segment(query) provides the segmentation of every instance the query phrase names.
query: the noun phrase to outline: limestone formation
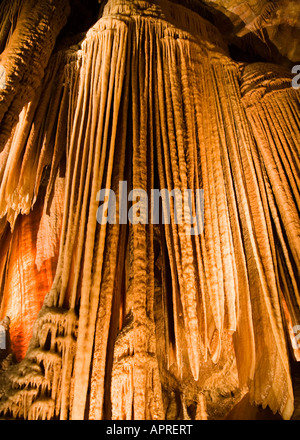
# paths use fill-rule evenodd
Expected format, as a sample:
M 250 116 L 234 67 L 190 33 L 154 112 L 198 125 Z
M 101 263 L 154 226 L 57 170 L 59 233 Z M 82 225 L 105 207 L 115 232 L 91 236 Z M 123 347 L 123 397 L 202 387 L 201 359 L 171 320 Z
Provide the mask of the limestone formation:
M 290 420 L 295 409 L 291 363 L 300 359 L 293 328 L 300 324 L 300 223 L 299 219 L 300 193 L 300 91 L 293 88 L 291 71 L 286 66 L 265 61 L 250 62 L 234 60 L 221 30 L 205 16 L 215 2 L 229 14 L 244 7 L 243 18 L 250 33 L 259 30 L 277 9 L 266 0 L 258 11 L 251 1 L 251 21 L 246 3 L 236 0 L 227 9 L 226 2 L 167 1 L 115 0 L 100 2 L 99 15 L 87 31 L 74 36 L 63 32 L 77 3 L 64 0 L 3 0 L 0 6 L 0 63 L 5 69 L 5 87 L 0 90 L 0 319 L 10 318 L 11 355 L 0 366 L 0 418 L 28 419 L 199 420 L 232 418 L 248 404 Z M 171 224 L 98 224 L 99 192 L 102 188 L 113 189 L 119 201 L 120 181 L 128 181 L 128 191 L 137 188 L 150 193 L 152 189 L 204 189 L 204 229 L 201 235 L 186 235 L 185 224 L 177 224 L 171 199 Z M 191 200 L 194 214 L 197 201 Z M 300 48 L 295 46 L 291 60 Z

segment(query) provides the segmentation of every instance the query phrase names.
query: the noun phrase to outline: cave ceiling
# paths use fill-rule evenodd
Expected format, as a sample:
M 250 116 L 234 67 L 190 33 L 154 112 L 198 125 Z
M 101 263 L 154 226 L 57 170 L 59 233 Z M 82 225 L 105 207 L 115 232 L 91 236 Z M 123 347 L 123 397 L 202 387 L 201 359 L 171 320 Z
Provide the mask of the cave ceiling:
M 260 57 L 271 60 L 288 64 L 300 62 L 300 2 L 297 0 L 245 0 L 205 0 L 201 1 L 193 0 L 184 0 L 179 2 L 200 11 L 221 30 L 225 40 L 230 44 L 236 47 L 254 57 Z
M 251 61 L 264 60 L 282 64 L 289 67 L 294 64 L 300 63 L 300 2 L 296 0 L 171 0 L 174 2 L 185 6 L 197 12 L 217 27 L 222 34 L 231 51 L 231 55 L 239 61 Z M 68 23 L 62 34 L 68 33 L 72 34 L 87 30 L 92 23 L 96 21 L 105 6 L 106 0 L 93 0 L 86 2 L 79 0 L 71 0 L 71 15 Z

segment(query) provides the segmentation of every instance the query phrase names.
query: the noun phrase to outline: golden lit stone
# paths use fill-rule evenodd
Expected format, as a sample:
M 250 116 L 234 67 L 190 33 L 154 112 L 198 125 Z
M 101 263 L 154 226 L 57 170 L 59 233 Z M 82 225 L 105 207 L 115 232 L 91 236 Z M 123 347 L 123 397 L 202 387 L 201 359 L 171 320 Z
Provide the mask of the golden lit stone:
M 279 63 L 235 61 L 219 28 L 201 16 L 198 1 L 184 2 L 187 7 L 166 0 L 150 1 L 110 0 L 101 4 L 98 17 L 85 33 L 55 42 L 65 23 L 75 20 L 67 0 L 10 1 L 11 30 L 0 34 L 6 86 L 0 89 L 0 320 L 9 317 L 11 346 L 17 362 L 7 357 L 0 372 L 0 416 L 27 419 L 199 420 L 218 419 L 259 418 L 260 407 L 289 420 L 295 411 L 289 350 L 297 361 L 300 357 L 293 330 L 300 324 L 299 308 L 300 258 L 299 184 L 300 91 L 292 87 L 291 71 Z M 199 236 L 186 234 L 186 223 L 176 222 L 172 200 L 170 224 L 98 223 L 99 191 L 104 188 L 113 190 L 118 200 L 121 181 L 128 182 L 128 192 L 135 188 L 150 194 L 152 189 L 204 189 L 204 230 Z M 267 0 L 256 10 L 237 0 L 225 10 L 246 19 L 244 33 L 258 33 L 276 10 Z M 8 2 L 0 4 L 0 19 L 3 23 Z M 195 213 L 196 200 L 191 201 Z M 219 9 L 227 7 L 220 1 Z

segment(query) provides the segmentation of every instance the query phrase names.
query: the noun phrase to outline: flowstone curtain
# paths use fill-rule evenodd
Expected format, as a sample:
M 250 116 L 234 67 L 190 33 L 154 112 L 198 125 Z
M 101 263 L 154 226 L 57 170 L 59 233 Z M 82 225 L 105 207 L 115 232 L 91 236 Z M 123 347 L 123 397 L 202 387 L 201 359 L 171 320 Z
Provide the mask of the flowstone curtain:
M 288 352 L 294 326 L 299 322 L 299 142 L 300 138 L 299 91 L 291 89 L 291 79 L 284 69 L 264 63 L 250 64 L 233 62 L 216 27 L 188 9 L 168 1 L 152 2 L 109 0 L 98 22 L 89 30 L 81 44 L 51 54 L 42 83 L 33 88 L 35 92 L 10 111 L 19 120 L 10 126 L 9 110 L 3 110 L 0 201 L 1 223 L 1 317 L 10 316 L 12 346 L 21 362 L 8 366 L 3 373 L 6 383 L 0 403 L 1 415 L 33 419 L 103 419 L 170 419 L 171 394 L 180 393 L 181 408 L 176 417 L 203 419 L 210 416 L 207 395 L 213 395 L 218 385 L 241 394 L 249 393 L 251 403 L 270 408 L 287 419 L 293 414 L 293 397 Z M 119 201 L 121 181 L 128 182 L 128 190 L 140 189 L 150 193 L 153 188 L 204 190 L 204 217 L 203 234 L 186 235 L 186 223 L 176 224 L 172 199 L 170 224 L 101 224 L 97 221 L 98 193 L 102 188 L 113 189 Z M 19 238 L 33 229 L 37 229 L 30 242 Z M 192 205 L 195 214 L 197 200 L 193 198 Z M 28 69 L 31 62 L 24 57 Z

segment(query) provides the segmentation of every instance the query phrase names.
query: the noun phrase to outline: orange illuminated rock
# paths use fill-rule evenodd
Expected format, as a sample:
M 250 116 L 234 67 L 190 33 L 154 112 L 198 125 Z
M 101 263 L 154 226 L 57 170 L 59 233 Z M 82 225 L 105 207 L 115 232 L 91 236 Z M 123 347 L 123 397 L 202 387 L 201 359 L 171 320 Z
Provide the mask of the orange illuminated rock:
M 151 419 L 207 420 L 250 414 L 248 403 L 271 410 L 288 420 L 295 411 L 289 352 L 300 359 L 292 331 L 299 322 L 300 243 L 299 200 L 300 93 L 293 86 L 289 70 L 266 63 L 234 62 L 220 30 L 196 12 L 195 2 L 186 2 L 190 9 L 171 1 L 110 0 L 101 4 L 96 22 L 84 35 L 62 42 L 52 54 L 54 40 L 66 19 L 68 3 L 45 0 L 44 18 L 37 39 L 41 50 L 33 54 L 19 35 L 26 20 L 15 5 L 16 28 L 6 45 L 19 48 L 11 52 L 7 77 L 8 90 L 0 91 L 0 113 L 3 147 L 0 156 L 0 257 L 1 319 L 10 316 L 12 348 L 20 362 L 5 369 L 0 376 L 0 417 L 32 419 Z M 201 235 L 186 235 L 186 224 L 177 222 L 171 209 L 170 224 L 98 224 L 99 190 L 112 189 L 118 201 L 121 180 L 128 182 L 128 190 L 137 189 L 150 193 L 152 189 L 204 189 L 204 229 Z M 32 89 L 16 79 L 10 68 L 21 74 L 20 55 Z M 35 24 L 37 3 L 25 1 L 24 6 Z M 274 9 L 267 7 L 258 14 L 266 20 Z M 31 72 L 36 63 L 41 66 L 38 74 Z M 197 203 L 192 199 L 193 213 Z

